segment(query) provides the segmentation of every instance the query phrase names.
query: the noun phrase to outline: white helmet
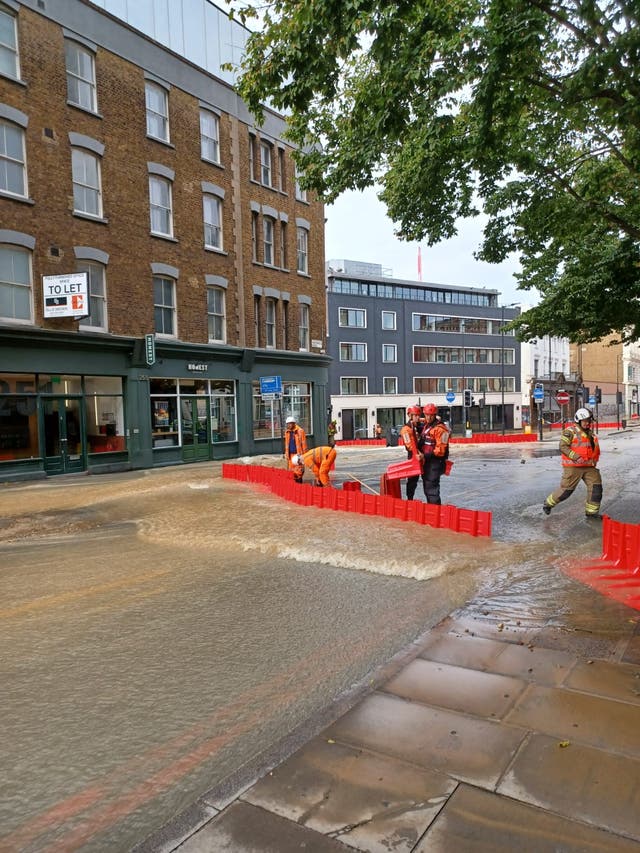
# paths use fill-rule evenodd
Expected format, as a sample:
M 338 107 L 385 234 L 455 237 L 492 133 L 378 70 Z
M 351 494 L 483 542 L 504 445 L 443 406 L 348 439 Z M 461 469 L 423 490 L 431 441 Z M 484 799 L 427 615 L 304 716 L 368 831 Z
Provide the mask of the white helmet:
M 292 462 L 294 465 L 298 465 L 302 464 L 302 458 L 299 454 L 294 454 L 292 457 Z
M 286 418 L 286 424 L 294 423 L 295 425 L 296 421 L 295 417 L 291 416 L 290 416 Z
M 592 419 L 593 416 L 590 410 L 586 408 L 580 408 L 575 412 L 574 419 L 576 423 L 578 423 L 583 420 Z

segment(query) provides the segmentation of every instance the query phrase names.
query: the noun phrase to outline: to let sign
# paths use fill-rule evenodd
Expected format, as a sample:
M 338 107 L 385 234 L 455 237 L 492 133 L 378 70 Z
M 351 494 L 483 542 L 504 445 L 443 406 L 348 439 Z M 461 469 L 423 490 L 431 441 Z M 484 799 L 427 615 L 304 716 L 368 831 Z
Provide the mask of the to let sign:
M 90 312 L 89 305 L 87 272 L 64 275 L 43 276 L 43 297 L 44 309 L 43 314 L 45 318 L 62 317 L 70 317 L 79 318 L 88 316 Z
M 563 406 L 568 404 L 570 400 L 570 396 L 569 393 L 563 390 L 559 390 L 556 395 L 556 399 L 559 405 Z

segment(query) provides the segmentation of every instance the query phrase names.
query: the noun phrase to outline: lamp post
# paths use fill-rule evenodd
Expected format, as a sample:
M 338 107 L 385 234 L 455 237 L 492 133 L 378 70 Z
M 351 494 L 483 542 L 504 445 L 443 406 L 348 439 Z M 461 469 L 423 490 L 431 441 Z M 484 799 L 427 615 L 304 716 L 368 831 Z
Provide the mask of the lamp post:
M 500 329 L 501 337 L 501 413 L 502 435 L 505 435 L 505 357 L 504 336 L 505 308 L 511 308 L 516 307 L 521 303 L 509 303 L 511 304 L 501 306 L 501 325 Z
M 620 429 L 620 401 L 619 378 L 619 365 L 621 365 L 622 356 L 617 354 L 616 359 L 616 401 L 617 423 L 617 428 Z
M 467 408 L 465 402 L 465 391 L 466 387 L 465 370 L 465 350 L 464 346 L 465 338 L 465 321 L 463 317 L 460 322 L 460 325 L 462 337 L 462 391 L 463 413 L 463 433 L 466 434 L 467 422 Z

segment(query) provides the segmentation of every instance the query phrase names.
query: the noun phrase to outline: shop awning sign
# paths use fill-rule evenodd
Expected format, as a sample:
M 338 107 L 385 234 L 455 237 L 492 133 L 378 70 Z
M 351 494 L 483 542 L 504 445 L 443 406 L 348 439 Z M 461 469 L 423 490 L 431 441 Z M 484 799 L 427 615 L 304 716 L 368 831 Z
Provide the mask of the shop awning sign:
M 61 275 L 43 276 L 43 297 L 44 309 L 43 313 L 45 318 L 66 317 L 81 318 L 89 315 L 88 276 L 86 272 Z

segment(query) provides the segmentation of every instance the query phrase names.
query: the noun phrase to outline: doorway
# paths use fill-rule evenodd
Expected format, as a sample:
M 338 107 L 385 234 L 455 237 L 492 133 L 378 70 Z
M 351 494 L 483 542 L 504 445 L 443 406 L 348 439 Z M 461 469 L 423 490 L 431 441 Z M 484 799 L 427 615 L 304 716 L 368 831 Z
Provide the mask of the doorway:
M 69 397 L 54 397 L 43 399 L 42 406 L 44 445 L 44 471 L 50 475 L 80 472 L 86 470 L 86 442 L 81 399 Z
M 180 407 L 182 442 L 182 454 L 184 462 L 192 462 L 210 459 L 210 440 L 209 397 L 199 396 L 188 397 L 182 396 L 180 399 Z

